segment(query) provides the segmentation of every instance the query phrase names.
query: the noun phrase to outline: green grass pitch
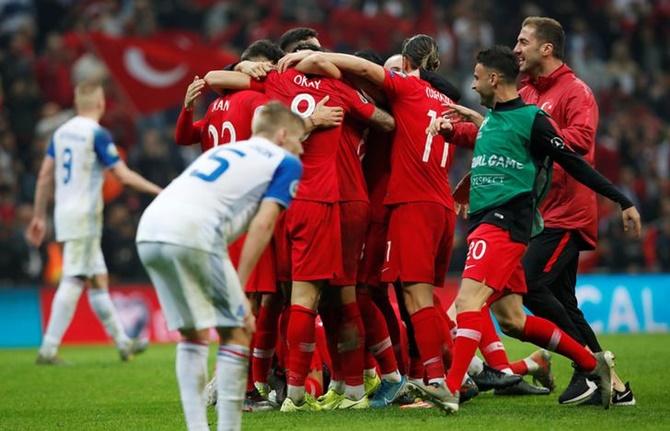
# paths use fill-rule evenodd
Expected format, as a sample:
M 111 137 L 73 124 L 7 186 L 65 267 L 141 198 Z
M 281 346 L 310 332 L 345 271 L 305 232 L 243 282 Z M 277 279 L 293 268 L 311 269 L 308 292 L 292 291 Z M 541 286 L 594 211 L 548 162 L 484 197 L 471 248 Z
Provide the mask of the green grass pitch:
M 73 365 L 62 367 L 39 367 L 33 364 L 36 350 L 0 350 L 0 430 L 185 430 L 174 376 L 174 345 L 154 345 L 143 355 L 128 363 L 121 363 L 114 349 L 108 346 L 64 347 L 60 354 Z M 329 412 L 305 414 L 284 414 L 277 412 L 244 414 L 242 428 L 252 430 L 395 430 L 549 430 L 553 429 L 586 430 L 617 430 L 670 429 L 670 408 L 669 397 L 670 335 L 619 335 L 602 337 L 602 343 L 617 354 L 617 369 L 623 378 L 631 381 L 638 404 L 634 407 L 622 407 L 605 411 L 598 407 L 564 407 L 557 404 L 558 394 L 568 382 L 571 371 L 568 360 L 554 356 L 554 371 L 557 378 L 558 392 L 542 397 L 496 397 L 486 392 L 465 405 L 457 415 L 447 416 L 434 409 L 406 411 L 394 407 L 383 410 Z M 511 359 L 518 358 L 532 352 L 533 346 L 505 339 Z M 214 411 L 210 415 L 211 428 L 216 429 Z

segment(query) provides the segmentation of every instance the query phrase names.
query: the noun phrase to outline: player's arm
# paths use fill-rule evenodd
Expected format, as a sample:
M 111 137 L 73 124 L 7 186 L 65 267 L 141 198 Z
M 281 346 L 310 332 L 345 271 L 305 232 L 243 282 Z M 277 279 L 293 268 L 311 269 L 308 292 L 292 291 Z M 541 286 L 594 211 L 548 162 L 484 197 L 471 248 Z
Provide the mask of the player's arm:
M 369 124 L 379 130 L 385 132 L 389 132 L 395 130 L 395 121 L 393 117 L 388 113 L 384 110 L 378 107 L 375 107 L 374 111 L 368 120 Z
M 38 247 L 42 244 L 46 231 L 46 217 L 48 202 L 53 190 L 54 174 L 54 157 L 49 153 L 44 159 L 40 168 L 35 191 L 33 211 L 33 216 L 29 225 L 26 231 L 26 237 L 33 246 Z
M 247 60 L 243 60 L 233 66 L 232 70 L 243 73 L 247 75 L 256 80 L 259 80 L 265 77 L 272 70 L 276 68 L 272 63 L 268 61 L 262 62 L 256 62 Z
M 216 91 L 231 90 L 245 90 L 250 89 L 252 85 L 250 76 L 240 72 L 216 70 L 208 72 L 203 79 L 209 87 Z
M 268 243 L 273 235 L 275 224 L 281 210 L 289 206 L 302 173 L 302 166 L 298 158 L 293 156 L 286 156 L 279 164 L 265 193 L 258 211 L 252 220 L 241 253 L 238 268 L 238 274 L 243 287 L 246 283 L 250 274 Z
M 326 61 L 331 63 L 342 72 L 352 74 L 363 78 L 378 86 L 382 86 L 384 82 L 386 75 L 385 71 L 383 67 L 369 61 L 352 55 L 335 53 L 317 53 L 322 57 L 320 61 Z M 284 56 L 279 62 L 278 67 L 280 71 L 297 64 L 308 56 L 315 54 L 309 51 L 301 51 Z
M 191 145 L 200 142 L 203 121 L 193 122 L 193 113 L 194 103 L 201 94 L 206 82 L 197 76 L 195 76 L 193 81 L 189 85 L 186 92 L 182 109 L 179 115 L 175 129 L 175 142 L 179 145 Z
M 549 157 L 557 163 L 570 175 L 578 181 L 601 195 L 619 204 L 623 212 L 622 216 L 624 225 L 624 230 L 628 232 L 630 222 L 633 226 L 633 231 L 636 237 L 640 237 L 641 227 L 640 216 L 632 202 L 615 187 L 612 183 L 593 168 L 576 153 L 566 146 L 561 136 L 546 115 L 539 113 L 534 120 L 531 136 L 531 149 Z
M 442 134 L 449 143 L 458 146 L 473 149 L 475 145 L 476 138 L 479 128 L 476 124 L 469 122 L 453 122 L 448 118 L 442 117 L 438 117 L 432 121 L 426 130 L 426 133 L 434 136 L 438 134 Z
M 326 60 L 322 53 L 318 52 L 314 52 L 313 54 L 309 55 L 295 65 L 295 69 L 302 73 L 316 75 L 324 76 L 335 79 L 342 79 L 342 72 L 331 62 Z
M 247 234 L 241 253 L 238 268 L 238 273 L 242 287 L 245 286 L 251 273 L 263 252 L 272 238 L 277 218 L 282 210 L 281 205 L 274 201 L 266 200 L 261 203 L 256 214 L 250 223 Z
M 306 133 L 311 133 L 313 130 L 321 128 L 327 128 L 339 126 L 342 122 L 344 118 L 344 109 L 341 107 L 333 107 L 325 105 L 331 97 L 326 96 L 316 104 L 314 111 L 309 117 L 305 118 L 305 129 Z
M 109 168 L 111 172 L 123 185 L 143 193 L 153 194 L 156 195 L 162 191 L 162 188 L 147 180 L 139 174 L 128 167 L 123 160 L 119 160 Z

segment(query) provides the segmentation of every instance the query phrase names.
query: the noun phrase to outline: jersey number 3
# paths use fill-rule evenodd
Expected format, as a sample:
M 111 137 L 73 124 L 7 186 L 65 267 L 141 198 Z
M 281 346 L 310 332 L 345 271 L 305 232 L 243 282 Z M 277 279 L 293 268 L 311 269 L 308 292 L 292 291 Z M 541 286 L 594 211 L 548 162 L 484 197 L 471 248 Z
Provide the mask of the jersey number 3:
M 72 168 L 72 150 L 69 148 L 65 148 L 63 152 L 63 159 L 62 166 L 64 170 L 63 181 L 64 184 L 68 184 L 71 180 Z

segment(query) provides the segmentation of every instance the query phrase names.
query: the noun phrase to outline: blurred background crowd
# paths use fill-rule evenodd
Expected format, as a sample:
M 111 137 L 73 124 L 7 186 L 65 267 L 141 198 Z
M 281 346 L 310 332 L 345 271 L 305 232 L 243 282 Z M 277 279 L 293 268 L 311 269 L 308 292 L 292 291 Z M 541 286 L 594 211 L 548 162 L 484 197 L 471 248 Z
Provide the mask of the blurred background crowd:
M 138 114 L 93 49 L 81 43 L 81 35 L 98 32 L 115 37 L 150 37 L 175 31 L 204 46 L 236 55 L 257 38 L 276 38 L 291 26 L 315 27 L 324 46 L 342 53 L 369 47 L 387 56 L 397 52 L 404 37 L 419 32 L 435 36 L 441 51 L 441 72 L 463 91 L 462 103 L 476 108 L 478 102 L 470 88 L 474 52 L 495 43 L 513 45 L 524 16 L 543 15 L 557 18 L 566 29 L 568 65 L 595 91 L 601 113 L 597 144 L 597 168 L 622 189 L 640 208 L 645 228 L 641 241 L 624 238 L 617 210 L 605 201 L 600 201 L 600 240 L 598 250 L 584 254 L 580 271 L 629 272 L 670 272 L 670 0 L 579 0 L 550 1 L 440 0 L 264 0 L 260 1 L 168 0 L 0 0 L 0 281 L 54 283 L 58 278 L 60 251 L 53 242 L 36 251 L 27 245 L 22 233 L 30 219 L 36 177 L 51 133 L 72 115 L 73 86 L 84 78 L 105 80 L 109 109 L 101 123 L 109 128 L 130 166 L 163 187 L 200 151 L 174 145 L 173 132 L 180 105 L 150 114 Z M 135 226 L 148 200 L 109 181 L 105 188 L 106 203 L 103 248 L 112 281 L 145 280 L 134 246 Z M 459 226 L 451 270 L 456 274 L 463 266 L 465 225 Z M 470 154 L 461 150 L 452 173 L 454 183 L 468 167 Z M 198 109 L 202 112 L 208 103 L 205 99 Z

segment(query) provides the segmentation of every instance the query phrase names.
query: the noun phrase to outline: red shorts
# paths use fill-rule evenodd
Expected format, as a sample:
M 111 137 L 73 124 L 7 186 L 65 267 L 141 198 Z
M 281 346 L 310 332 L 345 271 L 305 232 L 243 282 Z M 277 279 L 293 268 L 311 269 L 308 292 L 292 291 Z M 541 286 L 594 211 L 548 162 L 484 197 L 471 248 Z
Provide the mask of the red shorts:
M 246 293 L 276 293 L 276 276 L 274 250 L 274 246 L 271 242 L 261 255 L 244 288 Z M 229 256 L 235 268 L 237 268 L 246 236 L 246 234 L 240 237 L 228 247 Z
M 468 252 L 462 277 L 472 279 L 484 284 L 495 291 L 487 302 L 492 303 L 509 293 L 525 294 L 527 290 L 524 271 L 521 261 L 527 247 L 525 244 L 512 241 L 508 231 L 494 225 L 483 223 L 478 226 L 467 236 Z
M 358 279 L 358 283 L 369 286 L 377 286 L 381 285 L 380 278 L 381 270 L 385 260 L 386 242 L 388 227 L 388 221 L 383 223 L 373 222 L 370 223 L 367 231 L 361 261 L 359 265 Z
M 286 216 L 288 210 L 282 212 L 279 216 L 275 225 L 275 229 L 273 239 L 275 246 L 276 272 L 277 280 L 280 282 L 291 282 L 291 247 L 286 228 Z
M 427 202 L 412 202 L 391 208 L 385 255 L 385 262 L 382 268 L 381 281 L 386 282 L 393 282 L 397 280 L 409 283 L 429 283 L 438 287 L 443 286 L 451 254 L 456 218 L 455 212 L 437 203 Z
M 301 200 L 295 200 L 286 212 L 286 230 L 291 249 L 291 270 L 292 280 L 300 281 L 333 280 L 337 274 L 341 274 L 343 270 L 342 259 L 342 248 L 340 230 L 340 221 L 338 204 Z
M 342 246 L 342 255 L 343 272 L 339 274 L 330 284 L 336 286 L 351 286 L 356 284 L 359 265 L 366 233 L 369 223 L 370 215 L 369 204 L 364 201 L 347 201 L 339 203 Z

